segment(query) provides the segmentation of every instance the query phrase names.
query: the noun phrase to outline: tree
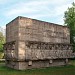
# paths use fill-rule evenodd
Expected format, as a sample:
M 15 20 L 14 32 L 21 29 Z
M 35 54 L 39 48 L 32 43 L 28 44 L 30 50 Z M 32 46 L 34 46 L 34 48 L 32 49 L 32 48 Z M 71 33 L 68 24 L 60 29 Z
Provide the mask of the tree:
M 5 37 L 1 31 L 0 34 L 0 52 L 3 51 L 3 45 L 5 42 Z
M 66 26 L 67 25 L 70 29 L 70 41 L 73 46 L 73 50 L 75 51 L 75 3 L 73 1 L 72 6 L 73 7 L 68 8 L 67 11 L 65 11 L 64 19 L 65 18 L 64 20 Z

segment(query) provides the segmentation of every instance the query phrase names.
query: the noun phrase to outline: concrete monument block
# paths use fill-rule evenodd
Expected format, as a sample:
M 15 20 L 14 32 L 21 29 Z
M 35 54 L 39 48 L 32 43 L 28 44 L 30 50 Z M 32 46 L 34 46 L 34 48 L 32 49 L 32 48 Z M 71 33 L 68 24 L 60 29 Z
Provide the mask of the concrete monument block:
M 42 21 L 29 18 L 19 16 L 19 17 L 16 18 L 10 22 L 6 25 L 6 43 L 4 45 L 4 50 L 6 62 L 6 66 L 16 69 L 22 70 L 25 69 L 39 68 L 46 67 L 54 66 L 65 65 L 69 62 L 70 58 L 73 58 L 72 47 L 72 45 L 70 43 L 70 34 L 69 30 L 70 31 L 68 27 L 67 26 L 63 26 L 56 24 Z

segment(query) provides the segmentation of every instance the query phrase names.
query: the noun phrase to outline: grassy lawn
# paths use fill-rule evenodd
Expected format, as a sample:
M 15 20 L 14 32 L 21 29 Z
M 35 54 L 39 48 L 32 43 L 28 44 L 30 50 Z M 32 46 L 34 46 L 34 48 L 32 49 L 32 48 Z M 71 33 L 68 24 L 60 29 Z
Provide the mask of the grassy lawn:
M 0 75 L 75 75 L 75 61 L 70 62 L 74 65 L 65 66 L 57 67 L 52 67 L 41 69 L 36 69 L 28 70 L 20 71 L 12 69 L 5 67 L 3 63 L 0 63 Z

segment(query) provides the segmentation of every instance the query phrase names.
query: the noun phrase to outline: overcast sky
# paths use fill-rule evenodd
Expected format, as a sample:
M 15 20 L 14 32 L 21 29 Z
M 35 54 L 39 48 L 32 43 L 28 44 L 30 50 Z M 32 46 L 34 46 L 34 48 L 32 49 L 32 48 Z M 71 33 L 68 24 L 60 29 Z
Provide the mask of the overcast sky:
M 0 26 L 4 27 L 5 25 L 16 17 L 19 16 L 23 16 L 27 17 L 41 20 L 54 23 L 61 24 L 63 25 L 64 23 L 63 19 L 64 15 L 64 11 L 66 11 L 68 7 L 70 7 L 73 1 L 74 3 L 74 0 L 73 0 L 0 0 Z

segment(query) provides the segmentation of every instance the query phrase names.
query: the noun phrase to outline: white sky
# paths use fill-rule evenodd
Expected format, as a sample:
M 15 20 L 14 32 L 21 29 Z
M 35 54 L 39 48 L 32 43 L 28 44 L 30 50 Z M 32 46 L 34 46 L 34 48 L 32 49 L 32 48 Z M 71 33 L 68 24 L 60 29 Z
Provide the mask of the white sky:
M 67 9 L 67 8 L 71 6 L 72 2 L 74 2 L 75 0 L 0 0 L 0 26 L 4 27 L 5 25 L 16 17 L 19 16 L 23 16 L 27 17 L 41 20 L 54 23 L 61 24 L 63 25 L 64 24 L 63 17 L 64 17 L 64 13 Z

